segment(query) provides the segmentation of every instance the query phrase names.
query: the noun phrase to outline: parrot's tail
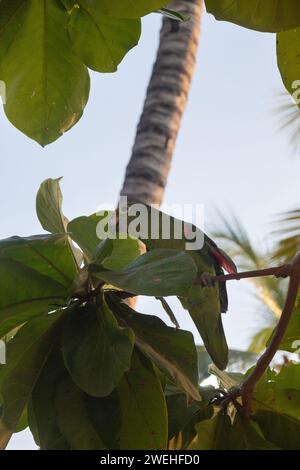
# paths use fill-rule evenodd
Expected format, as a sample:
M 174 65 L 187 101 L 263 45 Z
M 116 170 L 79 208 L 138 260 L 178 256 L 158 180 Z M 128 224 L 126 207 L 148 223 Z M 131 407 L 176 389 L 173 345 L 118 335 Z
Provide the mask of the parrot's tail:
M 221 313 L 226 313 L 228 310 L 228 304 L 229 304 L 228 300 L 228 296 L 227 291 L 226 282 L 220 282 L 219 285 L 220 304 L 221 309 Z

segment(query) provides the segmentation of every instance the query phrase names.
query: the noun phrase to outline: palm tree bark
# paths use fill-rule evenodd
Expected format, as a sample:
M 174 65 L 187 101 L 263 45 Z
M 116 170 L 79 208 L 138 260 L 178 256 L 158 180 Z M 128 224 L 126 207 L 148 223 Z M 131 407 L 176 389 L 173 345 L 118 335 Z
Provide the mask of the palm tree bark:
M 168 7 L 190 17 L 188 22 L 178 22 L 168 18 L 164 18 L 160 34 L 160 43 L 150 82 L 148 88 L 143 110 L 138 127 L 130 161 L 127 167 L 121 195 L 127 196 L 129 200 L 143 203 L 160 205 L 162 202 L 180 125 L 186 105 L 195 67 L 197 49 L 200 31 L 200 21 L 203 8 L 203 0 L 175 0 Z

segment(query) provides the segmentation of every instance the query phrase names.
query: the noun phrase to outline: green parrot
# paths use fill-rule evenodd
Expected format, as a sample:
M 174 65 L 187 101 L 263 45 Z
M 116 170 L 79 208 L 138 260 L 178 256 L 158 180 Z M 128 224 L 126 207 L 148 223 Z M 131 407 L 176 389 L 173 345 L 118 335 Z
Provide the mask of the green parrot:
M 198 276 L 197 283 L 192 286 L 187 296 L 179 298 L 184 308 L 189 312 L 211 358 L 218 368 L 222 370 L 226 368 L 228 361 L 228 348 L 222 322 L 221 314 L 226 312 L 228 308 L 228 298 L 225 282 L 219 283 L 213 283 L 213 276 L 224 274 L 224 270 L 231 274 L 237 272 L 235 264 L 225 252 L 211 239 L 198 228 L 191 224 L 183 222 L 152 207 L 148 207 L 149 212 L 148 221 L 148 235 L 143 234 L 140 238 L 145 244 L 148 250 L 160 248 L 184 250 L 192 257 L 198 268 Z M 192 234 L 194 239 L 202 240 L 201 248 L 191 249 Z M 172 236 L 181 223 L 183 235 L 179 240 Z M 167 237 L 165 231 L 162 227 L 169 227 L 169 237 Z M 153 219 L 157 225 L 158 231 L 153 230 Z M 130 216 L 127 220 L 128 224 L 134 219 Z M 145 226 L 145 219 L 141 225 Z

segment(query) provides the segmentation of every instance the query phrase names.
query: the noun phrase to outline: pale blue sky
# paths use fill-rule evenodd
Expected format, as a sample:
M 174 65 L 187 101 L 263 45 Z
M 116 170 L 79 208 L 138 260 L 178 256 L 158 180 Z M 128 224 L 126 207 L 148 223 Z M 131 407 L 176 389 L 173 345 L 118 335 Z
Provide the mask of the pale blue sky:
M 284 88 L 275 62 L 275 35 L 252 32 L 230 24 L 216 22 L 210 15 L 204 15 L 197 69 L 188 106 L 179 138 L 165 199 L 166 203 L 205 204 L 206 225 L 214 221 L 214 206 L 226 213 L 232 210 L 242 219 L 253 238 L 264 242 L 275 214 L 298 205 L 300 198 L 298 194 L 300 159 L 292 155 L 287 134 L 277 132 L 274 96 Z M 17 234 L 26 235 L 41 232 L 35 213 L 35 194 L 41 181 L 46 178 L 63 176 L 64 210 L 69 218 L 94 212 L 102 202 L 114 203 L 117 199 L 127 161 L 129 156 L 157 45 L 160 16 L 153 14 L 145 19 L 141 44 L 128 55 L 115 75 L 93 75 L 90 100 L 83 117 L 77 126 L 55 143 L 44 149 L 12 127 L 1 112 L 0 121 L 1 143 L 0 238 Z M 254 312 L 254 304 L 245 285 L 230 285 L 230 309 L 224 320 L 230 347 L 246 348 L 259 317 Z M 15 436 L 9 446 L 10 450 L 35 448 L 29 433 L 25 432 Z M 151 314 L 160 311 L 158 304 L 147 299 L 140 299 L 139 309 Z M 185 312 L 172 300 L 182 327 L 194 329 Z

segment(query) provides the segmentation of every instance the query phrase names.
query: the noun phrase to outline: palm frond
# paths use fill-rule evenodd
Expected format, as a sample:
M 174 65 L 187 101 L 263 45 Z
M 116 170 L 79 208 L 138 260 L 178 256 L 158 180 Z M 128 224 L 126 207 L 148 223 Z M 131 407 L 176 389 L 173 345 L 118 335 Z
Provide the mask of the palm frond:
M 250 352 L 258 354 L 262 352 L 266 347 L 266 345 L 274 329 L 275 325 L 272 327 L 273 326 L 268 326 L 257 332 L 253 337 L 250 344 L 248 349 L 249 351 Z
M 282 309 L 285 301 L 286 293 L 286 280 L 278 279 L 274 277 L 264 277 L 262 278 L 255 278 L 250 280 L 255 287 L 257 296 L 259 300 L 273 316 L 277 319 L 281 316 Z
M 295 209 L 284 213 L 280 215 L 275 223 L 277 227 L 273 232 L 274 239 L 276 240 L 277 246 L 273 256 L 273 260 L 284 262 L 290 261 L 297 253 L 300 249 L 300 209 Z
M 229 218 L 225 218 L 222 214 L 218 214 L 219 219 L 218 226 L 223 227 L 213 231 L 213 236 L 216 241 L 220 243 L 223 248 L 234 258 L 240 269 L 250 270 L 255 269 L 260 269 L 270 265 L 272 261 L 272 255 L 267 248 L 263 251 L 259 251 L 255 249 L 249 237 L 245 228 L 239 219 L 234 215 Z M 256 295 L 267 309 L 277 318 L 280 316 L 282 307 L 284 300 L 284 291 L 280 281 L 274 278 L 252 278 L 251 283 L 256 287 Z
M 213 232 L 214 239 L 235 259 L 240 269 L 250 270 L 263 268 L 272 264 L 273 260 L 273 253 L 267 248 L 258 250 L 254 248 L 245 228 L 235 215 L 229 218 L 229 219 L 220 214 L 218 223 L 219 229 Z M 249 280 L 255 288 L 254 294 L 258 304 L 258 309 L 260 313 L 260 318 L 264 318 L 265 326 L 260 326 L 261 330 L 253 335 L 250 346 L 249 351 L 257 353 L 261 352 L 264 348 L 267 341 L 281 314 L 285 300 L 286 290 L 286 281 L 277 279 L 273 277 L 264 277 L 260 278 L 254 278 Z M 289 217 L 298 217 L 296 213 Z
M 233 214 L 228 218 L 219 212 L 217 213 L 218 221 L 217 226 L 222 228 L 213 229 L 212 234 L 213 238 L 220 243 L 226 252 L 235 259 L 235 261 L 239 268 L 248 270 L 253 269 L 258 269 L 264 265 L 265 261 L 264 257 L 256 250 L 254 248 L 245 228 L 239 219 Z
M 274 109 L 277 114 L 279 123 L 276 129 L 280 132 L 288 132 L 289 138 L 289 142 L 292 150 L 294 154 L 299 154 L 300 148 L 300 111 L 298 106 L 288 92 L 282 92 L 277 95 L 277 103 Z

